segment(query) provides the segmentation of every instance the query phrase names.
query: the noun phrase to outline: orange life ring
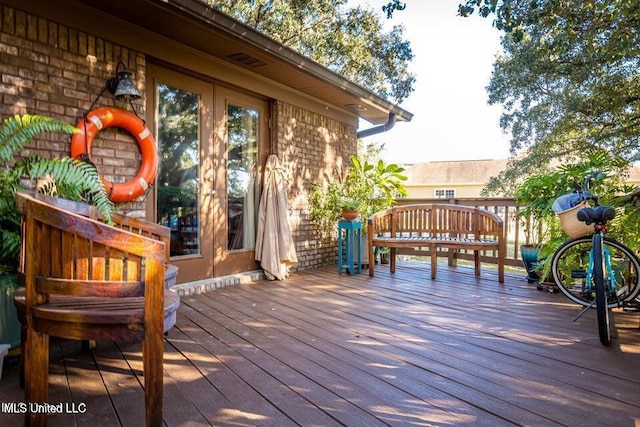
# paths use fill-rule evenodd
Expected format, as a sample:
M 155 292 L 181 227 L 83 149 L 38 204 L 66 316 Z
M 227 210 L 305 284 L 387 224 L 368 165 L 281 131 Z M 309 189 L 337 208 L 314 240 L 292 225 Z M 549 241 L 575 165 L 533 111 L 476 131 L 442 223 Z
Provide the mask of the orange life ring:
M 153 136 L 142 120 L 134 114 L 123 109 L 108 107 L 103 107 L 91 111 L 78 123 L 77 127 L 81 132 L 74 134 L 71 141 L 71 157 L 79 158 L 86 153 L 91 160 L 91 146 L 95 137 L 102 129 L 110 127 L 120 127 L 130 132 L 135 138 L 140 148 L 142 156 L 142 162 L 137 174 L 132 180 L 124 183 L 113 183 L 103 177 L 103 181 L 109 194 L 109 199 L 114 202 L 124 202 L 133 200 L 143 194 L 154 181 L 157 173 L 158 165 L 158 157 L 156 145 Z

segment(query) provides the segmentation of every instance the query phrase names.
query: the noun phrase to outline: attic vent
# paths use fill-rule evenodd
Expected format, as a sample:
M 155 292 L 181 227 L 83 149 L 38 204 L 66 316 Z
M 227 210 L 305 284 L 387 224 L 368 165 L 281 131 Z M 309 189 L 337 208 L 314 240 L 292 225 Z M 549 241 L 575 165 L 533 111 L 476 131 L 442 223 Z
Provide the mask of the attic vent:
M 259 60 L 244 53 L 236 53 L 228 56 L 228 57 L 245 65 L 254 68 L 266 65 L 267 64 Z
M 360 112 L 367 111 L 367 108 L 362 106 L 362 105 L 354 103 L 350 103 L 352 104 L 345 104 L 344 107 L 352 111 L 357 113 Z

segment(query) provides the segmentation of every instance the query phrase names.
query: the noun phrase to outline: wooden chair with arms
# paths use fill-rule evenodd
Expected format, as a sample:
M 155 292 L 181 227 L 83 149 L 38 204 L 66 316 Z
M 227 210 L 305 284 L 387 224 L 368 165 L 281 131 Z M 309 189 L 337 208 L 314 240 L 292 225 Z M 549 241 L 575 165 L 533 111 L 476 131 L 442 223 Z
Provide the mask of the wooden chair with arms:
M 47 401 L 48 389 L 49 336 L 80 340 L 113 341 L 142 341 L 146 422 L 148 426 L 162 425 L 163 371 L 163 335 L 167 304 L 176 306 L 177 295 L 169 291 L 165 300 L 165 244 L 159 240 L 130 232 L 44 202 L 27 193 L 18 193 L 18 204 L 23 214 L 21 271 L 24 288 L 15 294 L 16 305 L 23 314 L 24 339 L 23 346 L 26 401 L 43 403 Z M 27 414 L 26 425 L 46 425 L 46 414 Z

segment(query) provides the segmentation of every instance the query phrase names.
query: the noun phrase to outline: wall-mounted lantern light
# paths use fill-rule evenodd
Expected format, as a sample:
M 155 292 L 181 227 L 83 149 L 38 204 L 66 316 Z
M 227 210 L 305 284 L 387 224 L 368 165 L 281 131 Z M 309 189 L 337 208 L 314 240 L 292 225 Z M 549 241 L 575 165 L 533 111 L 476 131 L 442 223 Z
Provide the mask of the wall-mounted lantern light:
M 127 102 L 131 105 L 133 112 L 138 115 L 132 102 L 133 101 L 141 98 L 141 95 L 131 78 L 132 72 L 126 69 L 125 65 L 121 60 L 117 64 L 115 72 L 115 76 L 108 79 L 99 95 L 97 96 L 88 110 L 90 112 L 107 89 L 113 95 L 116 100 Z
M 135 86 L 131 78 L 132 72 L 126 69 L 124 64 L 121 60 L 116 67 L 116 76 L 111 78 L 107 81 L 106 86 L 109 91 L 117 100 L 129 102 L 135 100 L 140 99 L 141 95 Z M 120 72 L 119 70 L 122 65 L 122 69 Z

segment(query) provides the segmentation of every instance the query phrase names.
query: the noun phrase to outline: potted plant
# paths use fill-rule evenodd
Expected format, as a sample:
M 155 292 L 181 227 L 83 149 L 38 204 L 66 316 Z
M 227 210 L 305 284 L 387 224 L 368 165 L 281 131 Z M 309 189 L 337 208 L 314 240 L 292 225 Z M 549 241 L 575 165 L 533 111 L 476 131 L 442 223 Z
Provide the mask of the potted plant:
M 374 164 L 367 161 L 362 161 L 356 156 L 352 156 L 351 161 L 352 165 L 346 177 L 343 181 L 329 183 L 327 186 L 314 185 L 311 192 L 311 202 L 310 217 L 319 229 L 326 231 L 333 231 L 337 222 L 342 216 L 343 208 L 347 207 L 353 210 L 357 210 L 363 222 L 363 232 L 366 232 L 366 220 L 373 213 L 393 206 L 396 198 L 408 195 L 402 182 L 407 179 L 403 168 L 395 164 L 385 164 L 381 159 Z
M 594 170 L 603 172 L 610 171 L 614 173 L 604 173 L 605 178 L 597 184 L 601 203 L 614 205 L 624 203 L 624 198 L 620 198 L 619 194 L 627 194 L 631 191 L 623 185 L 620 177 L 624 175 L 624 168 L 627 163 L 604 152 L 595 150 L 585 153 L 583 158 L 577 162 L 560 166 L 551 172 L 532 175 L 516 188 L 515 197 L 517 203 L 524 206 L 517 215 L 525 224 L 526 244 L 521 246 L 521 254 L 524 262 L 526 257 L 535 263 L 531 266 L 542 283 L 552 281 L 546 279 L 550 273 L 550 265 L 546 262 L 559 246 L 568 239 L 552 206 L 557 198 L 582 187 L 585 178 Z M 637 230 L 637 217 L 630 209 L 619 210 L 615 222 L 626 222 L 628 226 L 620 227 L 612 226 L 612 231 Z M 634 236 L 624 236 L 618 235 L 617 238 L 629 241 Z
M 342 218 L 345 220 L 353 220 L 357 219 L 360 207 L 361 207 L 361 201 L 352 197 L 343 196 L 340 200 L 339 204 L 341 211 Z
M 366 220 L 374 213 L 393 206 L 397 198 L 407 196 L 407 192 L 403 182 L 408 179 L 404 173 L 405 169 L 396 164 L 387 164 L 382 160 L 372 163 L 366 160 L 362 161 L 356 156 L 352 156 L 351 160 L 352 164 L 347 177 L 345 186 L 346 194 L 360 202 L 360 214 L 363 221 L 363 232 L 366 232 Z
M 107 195 L 101 179 L 94 165 L 70 158 L 48 159 L 34 155 L 15 160 L 15 155 L 23 151 L 25 145 L 32 141 L 38 134 L 45 132 L 70 134 L 77 131 L 73 125 L 49 117 L 28 115 L 17 115 L 4 121 L 0 130 L 0 304 L 2 311 L 0 321 L 0 343 L 8 343 L 13 347 L 19 345 L 20 338 L 19 325 L 13 302 L 13 293 L 18 285 L 17 276 L 20 248 L 20 216 L 15 203 L 15 192 L 26 184 L 33 184 L 37 179 L 47 177 L 43 189 L 52 194 L 74 200 L 88 202 L 96 205 L 102 214 L 108 219 L 114 208 Z
M 554 215 L 548 200 L 544 195 L 540 187 L 547 188 L 544 183 L 548 175 L 535 175 L 528 178 L 516 189 L 515 198 L 518 205 L 523 207 L 517 211 L 516 216 L 519 221 L 524 231 L 525 239 L 525 243 L 520 245 L 519 249 L 522 261 L 527 274 L 527 280 L 530 284 L 539 282 L 540 278 L 537 271 L 539 264 L 539 255 L 541 247 L 543 231 L 543 221 Z
M 356 208 L 362 221 L 363 242 L 366 242 L 367 220 L 370 215 L 378 211 L 393 206 L 396 198 L 406 196 L 407 193 L 403 183 L 407 178 L 404 174 L 404 169 L 396 164 L 387 164 L 382 160 L 372 163 L 366 160 L 362 160 L 355 156 L 351 156 L 351 167 L 344 181 L 332 182 L 325 186 L 316 185 L 312 188 L 310 216 L 315 225 L 321 230 L 327 232 L 334 232 L 337 223 L 342 217 L 344 207 Z M 364 264 L 368 263 L 369 259 L 362 259 Z

